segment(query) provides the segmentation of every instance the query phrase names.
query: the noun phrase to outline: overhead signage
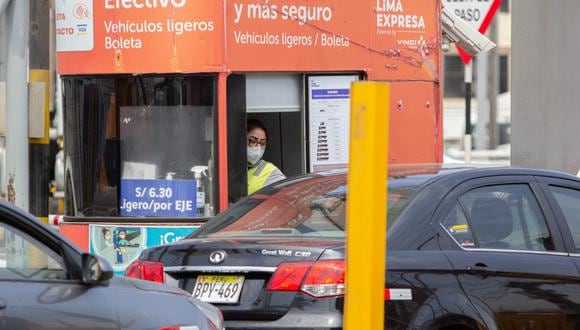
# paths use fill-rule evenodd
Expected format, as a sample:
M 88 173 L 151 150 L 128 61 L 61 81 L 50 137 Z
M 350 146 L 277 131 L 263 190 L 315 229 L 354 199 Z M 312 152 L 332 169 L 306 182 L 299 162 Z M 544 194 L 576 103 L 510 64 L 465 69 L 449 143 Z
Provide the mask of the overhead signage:
M 392 0 L 340 1 L 318 0 L 272 0 L 268 1 L 246 0 L 227 1 L 226 14 L 226 32 L 229 66 L 236 71 L 283 71 L 356 70 L 367 69 L 374 78 L 404 79 L 410 77 L 432 80 L 437 78 L 438 37 L 437 32 L 437 1 Z
M 289 71 L 367 71 L 370 79 L 407 79 L 438 80 L 439 42 L 438 0 L 365 0 L 361 1 L 343 0 L 239 0 L 217 1 L 189 0 L 104 0 L 94 2 L 94 47 L 90 48 L 71 41 L 72 46 L 58 49 L 58 69 L 60 74 L 161 73 L 188 72 L 217 72 L 240 71 L 248 72 Z M 72 52 L 72 48 L 83 51 Z M 70 19 L 67 15 L 63 23 Z
M 501 4 L 501 0 L 479 0 L 475 1 L 459 0 L 443 0 L 443 6 L 452 10 L 455 15 L 461 18 L 481 33 L 485 33 L 498 9 Z M 466 53 L 457 43 L 456 46 L 463 62 L 467 65 L 473 57 L 473 56 Z

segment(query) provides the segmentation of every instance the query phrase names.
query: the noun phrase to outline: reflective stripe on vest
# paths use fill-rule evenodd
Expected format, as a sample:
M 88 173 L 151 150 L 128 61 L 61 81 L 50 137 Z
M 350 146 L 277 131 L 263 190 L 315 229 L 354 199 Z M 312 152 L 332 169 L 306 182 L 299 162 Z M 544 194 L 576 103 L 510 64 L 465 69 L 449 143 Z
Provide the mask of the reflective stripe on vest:
M 258 166 L 248 169 L 248 194 L 251 194 L 260 189 L 264 187 L 264 185 L 271 173 L 276 170 L 276 166 L 264 160 L 260 160 Z

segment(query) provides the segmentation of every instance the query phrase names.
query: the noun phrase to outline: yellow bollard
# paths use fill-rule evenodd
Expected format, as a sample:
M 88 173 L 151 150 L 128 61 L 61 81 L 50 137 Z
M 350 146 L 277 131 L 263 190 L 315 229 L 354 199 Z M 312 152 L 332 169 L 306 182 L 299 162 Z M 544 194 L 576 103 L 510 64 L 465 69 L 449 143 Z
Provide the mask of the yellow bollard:
M 353 82 L 351 93 L 350 158 L 349 162 L 347 202 L 347 239 L 346 254 L 347 262 L 345 307 L 344 316 L 344 330 L 382 329 L 384 324 L 384 283 L 385 275 L 387 196 L 387 174 L 390 88 L 389 83 L 373 82 Z

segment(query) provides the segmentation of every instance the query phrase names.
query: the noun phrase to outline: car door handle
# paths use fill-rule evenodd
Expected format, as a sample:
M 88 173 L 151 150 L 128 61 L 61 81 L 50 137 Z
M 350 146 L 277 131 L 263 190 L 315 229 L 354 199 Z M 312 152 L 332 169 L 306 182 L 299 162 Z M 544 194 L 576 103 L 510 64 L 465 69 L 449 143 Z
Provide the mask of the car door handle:
M 476 265 L 474 266 L 468 266 L 466 269 L 467 273 L 472 274 L 478 274 L 483 276 L 484 277 L 495 274 L 496 270 L 483 265 Z
M 5 302 L 1 299 L 0 300 L 0 310 L 5 309 L 7 306 Z

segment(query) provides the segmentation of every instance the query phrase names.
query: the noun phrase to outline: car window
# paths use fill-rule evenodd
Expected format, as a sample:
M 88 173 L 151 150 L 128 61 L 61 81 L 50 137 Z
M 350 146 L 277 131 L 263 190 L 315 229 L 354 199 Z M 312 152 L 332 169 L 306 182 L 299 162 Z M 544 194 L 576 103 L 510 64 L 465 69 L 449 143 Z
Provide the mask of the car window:
M 458 203 L 442 223 L 445 229 L 463 246 L 462 239 L 473 239 L 476 248 L 545 251 L 554 250 L 554 245 L 543 214 L 529 186 L 524 184 L 513 184 L 482 187 L 470 191 L 461 196 Z
M 66 279 L 66 274 L 63 261 L 61 257 L 29 235 L 0 222 L 0 280 L 61 280 Z
M 580 191 L 572 189 L 554 186 L 550 186 L 550 189 L 562 212 L 567 223 L 573 238 L 577 253 L 580 253 Z
M 473 248 L 475 245 L 475 241 L 466 217 L 459 203 L 456 203 L 454 207 L 442 223 L 443 226 L 458 244 L 466 248 Z
M 345 237 L 346 197 L 347 188 L 345 175 L 334 177 L 318 177 L 284 186 L 270 195 L 259 193 L 239 202 L 227 211 L 217 216 L 190 236 L 194 238 L 213 237 L 258 236 L 306 236 L 340 238 Z M 393 179 L 389 180 L 387 205 L 388 209 L 388 226 L 392 226 L 406 207 L 410 203 L 418 189 L 425 180 L 414 180 L 402 178 L 397 180 Z M 355 219 L 360 222 L 365 219 Z

